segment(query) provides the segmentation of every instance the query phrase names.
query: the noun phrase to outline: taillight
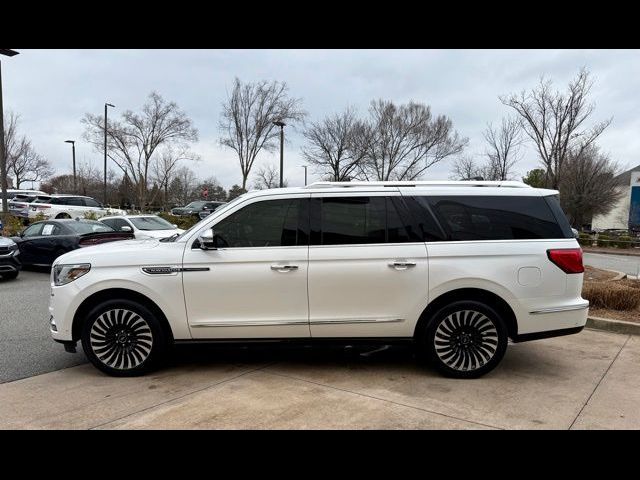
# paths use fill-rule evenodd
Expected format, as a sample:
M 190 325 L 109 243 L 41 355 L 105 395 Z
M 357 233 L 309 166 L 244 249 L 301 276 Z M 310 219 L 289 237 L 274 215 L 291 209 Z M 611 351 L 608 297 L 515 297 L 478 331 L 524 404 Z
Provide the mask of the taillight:
M 547 255 L 550 261 L 556 265 L 566 273 L 570 274 L 583 273 L 584 269 L 582 255 L 582 248 L 572 248 L 570 249 L 551 249 L 547 250 Z

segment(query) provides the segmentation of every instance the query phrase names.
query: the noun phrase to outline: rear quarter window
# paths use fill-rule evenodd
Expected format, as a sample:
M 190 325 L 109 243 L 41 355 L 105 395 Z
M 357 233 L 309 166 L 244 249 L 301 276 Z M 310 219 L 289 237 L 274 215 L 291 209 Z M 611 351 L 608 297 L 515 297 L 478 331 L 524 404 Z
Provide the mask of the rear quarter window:
M 520 196 L 434 196 L 428 198 L 429 204 L 444 230 L 448 240 L 458 241 L 471 240 L 546 239 L 571 238 L 570 227 L 568 236 L 561 226 L 552 209 L 544 197 Z

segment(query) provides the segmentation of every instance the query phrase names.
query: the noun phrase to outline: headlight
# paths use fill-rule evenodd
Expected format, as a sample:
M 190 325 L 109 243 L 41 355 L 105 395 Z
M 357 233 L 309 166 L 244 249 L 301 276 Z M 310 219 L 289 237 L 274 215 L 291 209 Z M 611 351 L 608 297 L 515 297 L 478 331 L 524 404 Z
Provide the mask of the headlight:
M 84 275 L 90 271 L 91 265 L 87 263 L 81 264 L 61 264 L 53 266 L 53 282 L 55 286 L 61 286 L 69 283 Z

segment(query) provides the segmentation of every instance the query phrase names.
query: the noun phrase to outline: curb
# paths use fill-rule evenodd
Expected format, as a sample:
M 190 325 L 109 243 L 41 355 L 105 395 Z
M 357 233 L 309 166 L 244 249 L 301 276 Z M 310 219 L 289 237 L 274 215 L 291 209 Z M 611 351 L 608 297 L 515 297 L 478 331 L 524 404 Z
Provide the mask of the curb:
M 589 316 L 587 320 L 586 327 L 587 328 L 617 333 L 632 335 L 640 335 L 640 323 L 629 322 L 625 321 L 609 319 L 598 317 Z

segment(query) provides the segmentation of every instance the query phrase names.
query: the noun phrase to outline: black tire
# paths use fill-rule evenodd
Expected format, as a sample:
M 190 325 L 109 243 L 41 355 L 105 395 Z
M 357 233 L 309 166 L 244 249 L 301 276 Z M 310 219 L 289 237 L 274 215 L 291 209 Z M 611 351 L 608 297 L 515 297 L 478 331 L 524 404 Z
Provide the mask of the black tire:
M 112 376 L 127 377 L 143 375 L 157 366 L 164 356 L 167 348 L 167 336 L 161 323 L 151 311 L 143 305 L 133 301 L 124 299 L 120 300 L 115 299 L 104 302 L 92 309 L 84 320 L 81 337 L 84 352 L 96 368 Z
M 0 275 L 3 279 L 8 280 L 16 279 L 18 277 L 19 271 L 14 271 L 16 272 L 5 272 L 1 274 Z
M 479 301 L 456 301 L 438 311 L 432 316 L 418 341 L 421 352 L 443 375 L 454 378 L 478 378 L 494 369 L 502 360 L 508 344 L 508 333 L 505 323 L 499 314 L 491 307 Z
M 70 219 L 71 217 L 71 216 L 65 213 L 60 213 L 54 218 L 59 219 Z

